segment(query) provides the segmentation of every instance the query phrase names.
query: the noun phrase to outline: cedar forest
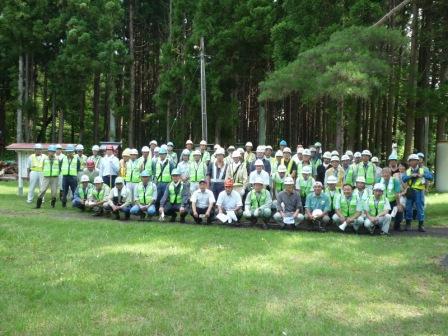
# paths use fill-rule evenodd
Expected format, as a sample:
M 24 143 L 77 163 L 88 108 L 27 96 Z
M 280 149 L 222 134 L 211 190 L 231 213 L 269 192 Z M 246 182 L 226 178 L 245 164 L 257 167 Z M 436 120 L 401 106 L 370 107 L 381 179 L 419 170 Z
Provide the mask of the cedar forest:
M 294 145 L 300 143 L 307 145 L 319 140 L 327 147 L 358 150 L 368 148 L 383 159 L 389 154 L 391 142 L 398 142 L 401 154 L 407 155 L 417 149 L 433 155 L 436 142 L 446 138 L 448 107 L 448 1 L 444 0 L 249 0 L 245 1 L 223 0 L 1 0 L 0 5 L 0 148 L 13 142 L 81 143 L 88 146 L 103 140 L 121 140 L 126 147 L 143 146 L 153 139 L 163 142 L 171 140 L 180 148 L 188 137 L 196 143 L 201 140 L 201 114 L 199 54 L 196 46 L 203 35 L 205 42 L 208 126 L 208 141 L 227 145 L 263 139 L 266 144 L 276 145 L 281 138 Z

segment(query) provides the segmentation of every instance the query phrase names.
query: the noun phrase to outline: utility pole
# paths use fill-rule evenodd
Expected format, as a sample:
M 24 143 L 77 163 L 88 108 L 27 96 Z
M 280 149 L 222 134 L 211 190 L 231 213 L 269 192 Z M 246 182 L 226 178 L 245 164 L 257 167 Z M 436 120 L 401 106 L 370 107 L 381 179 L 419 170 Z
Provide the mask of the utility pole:
M 201 109 L 202 131 L 202 139 L 206 141 L 208 140 L 207 121 L 206 97 L 206 86 L 205 63 L 205 54 L 204 37 L 200 37 L 200 60 L 201 92 Z

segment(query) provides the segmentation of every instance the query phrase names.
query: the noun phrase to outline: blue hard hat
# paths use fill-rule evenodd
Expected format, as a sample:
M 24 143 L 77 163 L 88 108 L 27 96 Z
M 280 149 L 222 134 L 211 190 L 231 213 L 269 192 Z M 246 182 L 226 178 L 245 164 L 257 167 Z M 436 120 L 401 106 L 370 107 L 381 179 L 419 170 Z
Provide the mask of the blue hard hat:
M 49 145 L 48 147 L 48 151 L 51 152 L 56 152 L 56 146 L 54 145 Z
M 143 170 L 140 175 L 142 177 L 148 177 L 151 175 L 145 170 Z
M 71 144 L 67 145 L 67 146 L 65 150 L 67 152 L 74 152 L 74 146 Z
M 279 144 L 281 146 L 287 146 L 287 142 L 285 140 L 281 140 Z
M 159 154 L 167 154 L 167 152 L 166 148 L 162 147 L 161 147 L 159 151 Z
M 397 154 L 393 153 L 388 157 L 389 162 L 391 160 L 398 160 Z

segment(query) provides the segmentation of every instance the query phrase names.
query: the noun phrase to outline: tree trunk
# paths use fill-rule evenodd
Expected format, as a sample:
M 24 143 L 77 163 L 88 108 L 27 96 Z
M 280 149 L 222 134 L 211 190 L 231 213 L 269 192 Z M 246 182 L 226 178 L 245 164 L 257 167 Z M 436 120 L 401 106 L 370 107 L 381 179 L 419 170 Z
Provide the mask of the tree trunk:
M 62 108 L 59 112 L 59 126 L 58 141 L 59 143 L 63 143 L 64 139 L 64 112 Z
M 83 144 L 85 139 L 84 140 L 85 120 L 85 99 L 86 93 L 85 89 L 83 89 L 81 95 L 80 100 L 80 104 L 79 123 L 79 143 L 82 144 Z
M 24 77 L 23 79 L 24 71 L 24 58 L 22 54 L 19 57 L 19 63 L 18 86 L 18 102 L 16 118 L 16 142 L 20 143 L 23 142 L 23 135 L 22 131 L 23 115 L 24 93 Z
M 94 76 L 93 91 L 93 113 L 94 117 L 93 118 L 94 123 L 93 132 L 93 140 L 95 144 L 98 144 L 99 138 L 99 119 L 100 113 L 99 109 L 100 99 L 100 82 L 101 76 L 99 72 L 96 72 Z
M 336 129 L 336 133 L 335 144 L 336 150 L 340 153 L 342 153 L 344 146 L 344 98 L 340 98 L 338 102 L 337 103 L 337 112 Z
M 131 60 L 130 69 L 129 100 L 129 109 L 128 132 L 128 146 L 132 148 L 134 145 L 135 140 L 134 131 L 134 123 L 135 95 L 135 70 L 134 47 L 134 18 L 134 7 L 133 0 L 129 0 L 129 48 Z
M 406 157 L 413 152 L 414 146 L 413 140 L 415 124 L 416 93 L 417 79 L 417 68 L 418 46 L 417 47 L 418 39 L 418 10 L 417 3 L 414 1 L 412 9 L 413 16 L 412 20 L 412 30 L 410 60 L 410 65 L 408 81 L 408 99 L 407 103 L 406 126 L 405 149 L 404 153 L 404 157 Z

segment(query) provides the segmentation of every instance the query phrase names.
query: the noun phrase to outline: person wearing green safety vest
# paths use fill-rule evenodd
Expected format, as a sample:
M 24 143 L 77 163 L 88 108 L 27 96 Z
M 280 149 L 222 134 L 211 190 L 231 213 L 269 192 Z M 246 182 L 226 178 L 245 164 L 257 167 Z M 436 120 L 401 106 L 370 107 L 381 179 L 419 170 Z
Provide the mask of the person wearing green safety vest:
M 337 178 L 332 175 L 327 178 L 327 186 L 324 193 L 327 195 L 330 201 L 330 207 L 328 215 L 331 219 L 335 212 L 335 206 L 341 196 L 341 189 L 336 188 L 337 184 Z
M 408 188 L 406 194 L 406 201 L 405 214 L 406 222 L 405 231 L 410 229 L 413 216 L 413 209 L 415 205 L 417 211 L 418 227 L 418 232 L 425 232 L 424 223 L 425 216 L 424 207 L 424 198 L 426 185 L 427 181 L 433 181 L 433 176 L 429 169 L 425 169 L 419 166 L 419 157 L 415 154 L 411 154 L 408 159 L 409 167 L 406 172 L 402 177 L 402 181 L 408 184 Z
M 284 189 L 284 184 L 285 178 L 289 176 L 289 174 L 288 174 L 285 166 L 281 164 L 281 165 L 278 166 L 277 171 L 273 174 L 272 178 L 271 191 L 273 202 L 273 208 L 277 208 L 277 203 L 276 199 L 278 194 Z
M 189 167 L 189 176 L 190 194 L 191 194 L 196 190 L 199 188 L 199 182 L 204 179 L 206 178 L 207 168 L 207 167 L 206 163 L 202 160 L 201 159 L 201 152 L 197 150 L 196 149 L 193 153 L 193 161 L 190 162 Z
M 248 174 L 250 173 L 250 164 L 254 161 L 256 157 L 255 153 L 252 152 L 253 146 L 252 141 L 251 143 L 250 141 L 245 144 L 245 148 L 246 150 L 244 154 L 244 161 Z
M 277 171 L 279 166 L 282 165 L 283 156 L 283 152 L 279 150 L 275 153 L 275 157 L 273 158 L 271 158 L 271 175 L 274 176 L 274 175 Z M 286 169 L 286 166 L 285 167 Z
M 353 195 L 353 188 L 351 184 L 345 184 L 343 187 L 343 194 L 336 200 L 335 207 L 335 213 L 332 217 L 333 223 L 338 226 L 340 230 L 345 231 L 346 227 L 350 225 L 357 234 L 360 227 L 363 225 L 364 219 L 360 217 L 363 210 L 363 203 Z
M 312 170 L 311 166 L 304 166 L 302 169 L 302 176 L 297 179 L 296 181 L 295 188 L 299 193 L 301 197 L 302 205 L 304 208 L 307 195 L 311 193 L 313 190 L 313 186 L 315 182 L 314 178 L 312 177 L 311 176 Z
M 140 161 L 138 159 L 138 150 L 134 148 L 130 150 L 130 159 L 126 163 L 126 171 L 125 180 L 126 186 L 130 193 L 130 196 L 133 201 L 134 197 L 135 191 L 136 186 L 140 183 L 141 167 Z
M 73 156 L 78 158 L 80 162 L 80 168 L 82 171 L 85 167 L 86 169 L 87 156 L 83 153 L 84 149 L 84 147 L 82 144 L 78 144 L 75 148 L 76 154 Z
M 175 167 L 178 163 L 178 158 L 176 152 L 173 151 L 174 147 L 173 141 L 172 143 L 171 141 L 167 143 L 167 156 L 168 158 L 173 164 Z
M 286 168 L 289 175 L 294 179 L 297 177 L 297 169 L 298 171 L 297 164 L 293 161 L 291 156 L 292 154 L 291 149 L 288 147 L 287 147 L 283 149 L 283 159 L 282 164 L 285 165 Z
M 210 162 L 211 158 L 210 154 L 207 150 L 207 143 L 205 140 L 201 140 L 200 144 L 200 148 L 201 160 L 207 167 Z
M 29 204 L 33 202 L 35 189 L 38 188 L 41 193 L 42 179 L 43 163 L 46 155 L 42 154 L 42 144 L 35 144 L 34 147 L 35 153 L 30 155 L 27 160 L 29 187 L 27 202 Z
M 99 169 L 99 164 L 101 159 L 101 155 L 99 155 L 99 153 L 100 149 L 98 145 L 93 145 L 92 148 L 92 154 L 89 158 L 88 156 L 88 160 L 92 160 L 94 163 L 95 164 L 95 168 Z
M 343 155 L 341 158 L 342 166 L 344 173 L 343 183 L 345 184 L 349 184 L 353 187 L 355 183 L 354 172 L 353 167 L 350 163 L 350 159 L 348 155 Z
M 373 194 L 369 198 L 364 204 L 364 209 L 365 217 L 364 226 L 368 229 L 371 234 L 374 234 L 375 227 L 378 226 L 381 230 L 381 235 L 388 235 L 391 220 L 391 216 L 389 213 L 391 209 L 388 199 L 383 195 L 384 189 L 383 184 L 378 183 L 373 186 Z
M 167 185 L 171 182 L 172 178 L 171 174 L 174 168 L 173 163 L 168 160 L 167 155 L 167 150 L 162 147 L 159 151 L 158 156 L 156 160 L 153 164 L 152 170 L 153 172 L 153 180 L 157 187 L 157 199 L 155 205 L 156 209 L 160 209 L 160 203 L 161 199 L 165 193 Z
M 247 170 L 242 160 L 241 161 L 242 156 L 240 150 L 235 150 L 232 154 L 232 162 L 227 164 L 227 168 L 225 176 L 225 180 L 231 179 L 233 182 L 233 190 L 239 193 L 243 197 L 245 193 L 248 183 L 248 175 Z
M 389 200 L 390 206 L 392 210 L 391 215 L 392 219 L 394 219 L 394 231 L 401 231 L 400 225 L 403 218 L 404 209 L 399 201 L 401 188 L 400 181 L 396 178 L 391 175 L 391 169 L 388 167 L 382 169 L 381 177 L 378 181 L 378 183 L 382 184 L 384 189 L 384 196 Z
M 352 161 L 351 166 L 353 170 L 353 178 L 356 185 L 356 180 L 358 176 L 358 171 L 359 163 L 361 162 L 361 158 L 362 156 L 360 152 L 356 152 L 353 154 L 353 158 Z
M 153 175 L 152 168 L 152 161 L 150 155 L 150 148 L 147 146 L 143 146 L 141 150 L 141 152 L 142 156 L 139 159 L 139 164 L 140 172 L 146 171 L 151 177 Z
M 104 211 L 103 205 L 107 202 L 110 191 L 109 186 L 104 183 L 101 176 L 97 176 L 94 180 L 94 188 L 91 189 L 86 203 L 85 205 L 87 210 L 92 210 L 93 212 L 92 216 L 100 216 Z
M 302 156 L 302 160 L 301 162 L 297 164 L 297 176 L 299 179 L 302 175 L 302 171 L 305 166 L 310 166 L 312 173 L 311 157 L 311 153 L 309 149 L 307 148 L 305 149 L 303 149 Z
M 353 196 L 364 204 L 372 194 L 371 190 L 366 188 L 365 178 L 363 176 L 359 176 L 356 180 L 356 186 L 353 192 Z M 360 220 L 362 219 L 364 223 L 365 218 L 364 215 L 364 211 L 360 216 Z
M 322 162 L 317 151 L 316 147 L 312 146 L 310 147 L 311 157 L 312 175 L 315 179 L 317 176 L 317 169 L 322 163 Z
M 165 191 L 161 199 L 160 204 L 159 212 L 161 220 L 164 220 L 165 215 L 171 216 L 170 222 L 175 222 L 178 212 L 180 216 L 180 222 L 185 224 L 185 218 L 188 213 L 187 210 L 188 206 L 189 194 L 189 190 L 188 183 L 184 184 L 181 180 L 179 171 L 177 169 L 173 169 L 171 173 L 172 176 L 172 180 L 165 189 Z
M 157 198 L 157 188 L 155 184 L 150 180 L 150 175 L 145 170 L 141 174 L 141 181 L 136 187 L 134 193 L 134 204 L 130 210 L 131 215 L 140 216 L 141 220 L 145 219 L 146 215 L 151 216 L 157 215 L 156 214 L 155 202 Z
M 73 207 L 80 208 L 83 212 L 86 208 L 85 204 L 86 205 L 88 197 L 89 194 L 94 187 L 91 183 L 90 184 L 89 178 L 87 175 L 83 175 L 80 180 L 81 184 L 79 185 L 78 186 L 74 194 L 74 199 L 73 197 L 72 203 Z
M 343 183 L 344 175 L 344 171 L 342 167 L 339 165 L 340 161 L 338 156 L 332 156 L 331 159 L 331 166 L 326 170 L 325 177 L 325 181 L 324 185 L 327 184 L 328 179 L 332 176 L 336 179 L 336 188 L 340 191 L 342 187 Z
M 40 193 L 37 200 L 36 208 L 40 208 L 42 204 L 46 191 L 50 186 L 51 194 L 51 205 L 54 209 L 55 206 L 58 188 L 60 169 L 60 163 L 55 156 L 56 148 L 53 144 L 48 147 L 48 156 L 44 159 L 43 163 L 42 180 L 42 185 Z
M 108 214 L 113 213 L 115 221 L 120 219 L 120 212 L 123 212 L 125 215 L 125 220 L 129 220 L 130 216 L 130 210 L 132 202 L 129 191 L 124 184 L 124 179 L 121 177 L 117 177 L 115 180 L 115 186 L 111 190 L 108 197 L 108 201 L 104 203 L 104 211 Z
M 362 161 L 358 164 L 357 171 L 357 177 L 360 176 L 364 177 L 366 182 L 366 187 L 371 190 L 375 182 L 376 170 L 375 166 L 370 162 L 369 161 L 371 157 L 372 156 L 370 151 L 365 149 L 362 153 Z
M 72 195 L 74 195 L 78 185 L 77 178 L 78 173 L 81 169 L 81 165 L 78 157 L 74 156 L 74 145 L 67 145 L 66 150 L 65 148 L 66 156 L 62 159 L 61 166 L 61 173 L 63 177 L 62 181 L 63 185 L 62 206 L 66 207 L 67 200 L 67 196 L 70 188 Z
M 271 210 L 272 200 L 271 196 L 268 190 L 265 190 L 263 180 L 260 178 L 256 178 L 254 182 L 254 187 L 248 194 L 245 201 L 245 208 L 243 214 L 245 218 L 251 221 L 251 225 L 255 225 L 260 217 L 263 221 L 262 227 L 267 230 L 267 225 L 272 212 Z

